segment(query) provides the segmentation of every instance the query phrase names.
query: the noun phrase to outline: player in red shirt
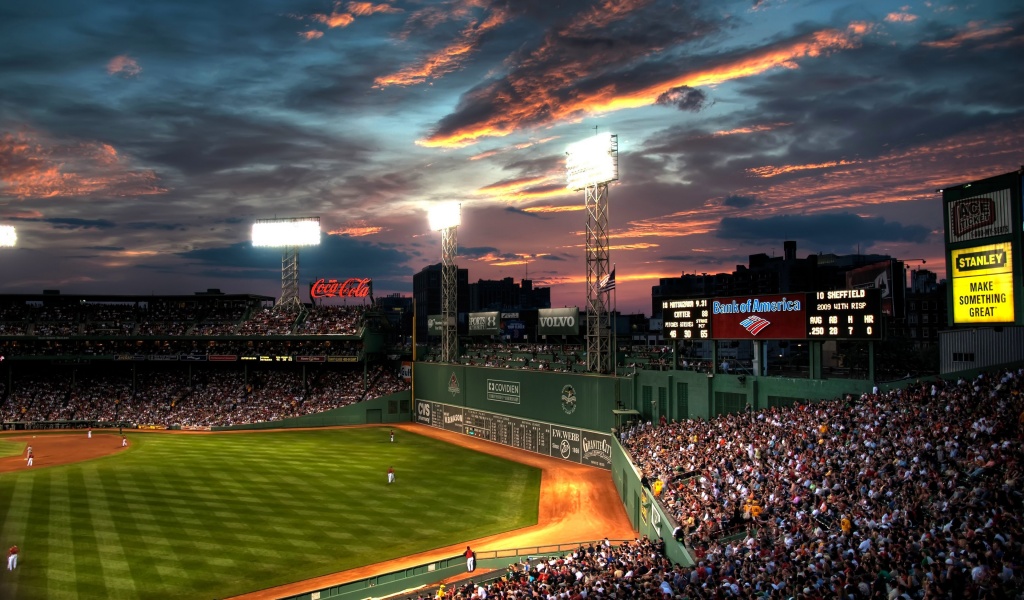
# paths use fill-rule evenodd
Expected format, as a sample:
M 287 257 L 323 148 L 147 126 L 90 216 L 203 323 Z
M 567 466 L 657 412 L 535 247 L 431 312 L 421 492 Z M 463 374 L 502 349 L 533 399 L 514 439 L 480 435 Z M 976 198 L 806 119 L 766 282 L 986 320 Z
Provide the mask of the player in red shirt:
M 7 567 L 9 571 L 15 570 L 17 566 L 17 561 L 19 550 L 17 546 L 13 545 L 9 550 Z
M 393 467 L 389 466 L 387 473 L 388 480 L 388 484 L 394 483 L 395 481 L 395 473 Z

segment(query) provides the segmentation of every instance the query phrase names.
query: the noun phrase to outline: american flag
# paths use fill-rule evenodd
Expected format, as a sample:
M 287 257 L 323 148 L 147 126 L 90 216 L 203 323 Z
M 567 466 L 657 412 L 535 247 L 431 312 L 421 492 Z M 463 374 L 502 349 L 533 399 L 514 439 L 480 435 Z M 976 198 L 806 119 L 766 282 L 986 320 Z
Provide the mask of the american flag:
M 598 285 L 598 292 L 604 292 L 614 290 L 616 286 L 615 275 L 615 270 L 614 266 L 611 272 L 600 278 Z

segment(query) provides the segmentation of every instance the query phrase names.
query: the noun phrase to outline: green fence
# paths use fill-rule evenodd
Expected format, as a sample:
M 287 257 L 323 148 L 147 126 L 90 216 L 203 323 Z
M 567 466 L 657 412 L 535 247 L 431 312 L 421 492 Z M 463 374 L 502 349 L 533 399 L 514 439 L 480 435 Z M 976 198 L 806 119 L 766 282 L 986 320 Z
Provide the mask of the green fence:
M 461 555 L 451 557 L 387 573 L 292 596 L 281 597 L 281 600 L 354 600 L 366 598 L 377 598 L 404 593 L 414 594 L 414 590 L 430 586 L 461 573 L 479 582 L 500 577 L 509 565 L 520 561 L 563 556 L 577 549 L 582 545 L 598 544 L 604 541 L 588 541 L 537 546 L 513 549 L 476 552 L 476 567 L 481 572 L 477 575 L 469 575 L 466 570 L 466 559 Z M 616 545 L 629 540 L 609 540 Z M 491 571 L 490 578 L 485 571 Z

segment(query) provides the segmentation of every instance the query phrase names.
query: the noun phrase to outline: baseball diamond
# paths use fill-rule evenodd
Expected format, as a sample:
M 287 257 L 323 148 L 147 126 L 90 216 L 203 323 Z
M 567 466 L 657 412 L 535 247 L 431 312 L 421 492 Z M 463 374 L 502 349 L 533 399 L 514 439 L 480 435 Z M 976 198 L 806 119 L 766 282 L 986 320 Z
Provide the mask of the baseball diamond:
M 389 443 L 386 428 L 353 428 L 245 433 L 172 433 L 131 431 L 129 447 L 123 449 L 117 432 L 96 431 L 90 440 L 85 433 L 37 433 L 0 436 L 4 446 L 34 444 L 38 464 L 29 472 L 19 454 L 0 459 L 0 508 L 3 539 L 19 539 L 22 553 L 16 577 L 0 578 L 0 598 L 184 598 L 229 596 L 381 562 L 517 529 L 537 522 L 540 469 L 412 433 L 402 433 L 401 443 Z M 390 463 L 403 475 L 399 485 L 385 486 L 380 475 Z M 96 457 L 92 445 L 109 449 L 108 456 Z M 72 463 L 78 452 L 91 460 Z

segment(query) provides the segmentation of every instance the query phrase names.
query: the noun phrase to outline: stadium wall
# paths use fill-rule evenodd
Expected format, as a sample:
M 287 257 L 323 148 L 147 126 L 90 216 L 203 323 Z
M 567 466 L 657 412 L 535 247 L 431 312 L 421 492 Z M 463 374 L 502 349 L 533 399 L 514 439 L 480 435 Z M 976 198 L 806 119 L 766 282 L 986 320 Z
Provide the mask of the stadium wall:
M 212 431 L 250 430 L 300 428 L 352 425 L 394 423 L 411 421 L 410 402 L 411 395 L 409 391 L 403 391 L 386 396 L 362 401 L 355 404 L 319 413 L 284 419 L 277 421 L 228 426 L 213 427 Z
M 628 379 L 636 389 L 628 396 L 636 400 L 629 408 L 634 408 L 644 420 L 658 420 L 663 414 L 668 420 L 707 419 L 722 414 L 744 411 L 748 403 L 753 410 L 778 406 L 788 406 L 794 403 L 834 398 L 847 394 L 860 394 L 871 391 L 872 383 L 865 380 L 835 379 L 821 380 L 718 374 L 679 370 L 673 371 L 641 370 Z
M 665 543 L 666 554 L 674 563 L 686 566 L 692 565 L 694 561 L 683 544 L 676 541 L 672 535 L 676 525 L 666 514 L 650 490 L 641 484 L 641 473 L 630 460 L 626 451 L 617 441 L 613 439 L 612 458 L 612 474 L 614 482 L 632 525 L 639 535 L 645 535 L 652 539 L 662 539 Z
M 611 377 L 567 373 L 472 367 L 454 364 L 418 363 L 414 371 L 415 421 L 422 424 L 581 464 L 607 469 L 611 469 L 611 436 L 616 416 L 613 410 L 620 405 L 624 380 Z
M 454 364 L 415 363 L 414 388 L 417 400 L 428 400 L 434 402 L 600 432 L 608 432 L 615 425 L 612 410 L 630 394 L 629 380 L 598 375 L 477 367 Z

